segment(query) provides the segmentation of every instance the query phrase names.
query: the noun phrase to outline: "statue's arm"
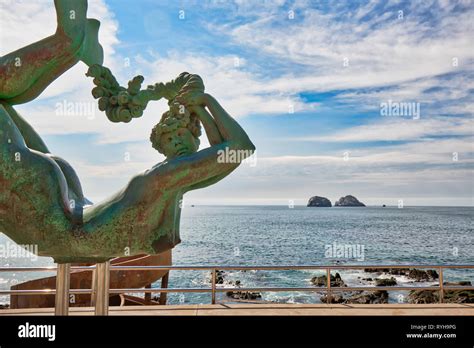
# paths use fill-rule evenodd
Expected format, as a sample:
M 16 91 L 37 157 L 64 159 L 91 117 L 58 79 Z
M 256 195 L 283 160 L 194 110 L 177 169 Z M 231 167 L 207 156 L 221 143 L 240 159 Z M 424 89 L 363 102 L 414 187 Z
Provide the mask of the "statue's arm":
M 87 0 L 55 0 L 55 6 L 57 18 L 57 29 L 55 34 L 32 44 L 0 57 L 0 100 L 11 105 L 15 105 L 25 103 L 34 99 L 41 93 L 57 78 L 81 60 L 88 65 L 101 64 L 103 60 L 103 50 L 98 41 L 99 21 L 86 18 L 87 6 Z
M 209 113 L 204 106 L 195 106 L 190 108 L 190 111 L 194 113 L 198 116 L 201 121 L 203 125 L 210 144 L 213 146 L 223 143 L 223 139 L 212 116 Z M 218 182 L 231 173 L 235 168 L 229 168 L 229 170 L 213 177 L 188 187 L 188 191 L 194 190 L 206 187 L 214 184 Z
M 190 111 L 196 115 L 201 121 L 203 125 L 210 144 L 213 146 L 219 144 L 223 142 L 223 138 L 213 118 L 205 108 L 205 107 L 200 105 L 198 106 L 194 106 L 190 107 Z

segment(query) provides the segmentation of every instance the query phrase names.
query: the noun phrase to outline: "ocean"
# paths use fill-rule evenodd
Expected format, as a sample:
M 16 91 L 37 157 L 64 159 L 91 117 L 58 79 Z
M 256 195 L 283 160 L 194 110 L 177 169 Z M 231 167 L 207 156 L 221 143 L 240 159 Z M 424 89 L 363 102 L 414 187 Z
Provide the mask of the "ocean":
M 182 212 L 181 229 L 182 242 L 173 249 L 173 265 L 243 265 L 247 266 L 268 265 L 330 265 L 345 264 L 349 265 L 416 264 L 474 264 L 474 207 L 367 207 L 363 208 L 347 207 L 318 208 L 298 206 L 291 208 L 287 206 L 193 206 L 185 205 Z M 226 284 L 217 286 L 231 286 L 228 282 L 240 280 L 242 287 L 311 287 L 311 277 L 325 274 L 322 270 L 291 270 L 285 271 L 226 271 L 225 276 Z M 210 272 L 198 271 L 171 271 L 168 288 L 210 287 Z M 307 292 L 264 292 L 260 300 L 281 303 L 319 303 L 321 293 Z M 210 293 L 169 293 L 168 304 L 181 304 L 210 303 L 211 297 Z M 365 278 L 378 276 L 361 270 L 338 271 L 347 286 L 358 286 L 371 285 Z M 13 282 L 50 275 L 43 272 L 32 274 L 0 274 L 0 288 L 5 289 Z M 52 265 L 52 259 L 42 257 L 35 262 L 22 258 L 2 259 L 2 266 Z M 445 281 L 467 280 L 474 283 L 474 272 L 467 270 L 447 270 L 444 274 Z M 420 286 L 436 285 L 437 281 L 416 282 L 405 276 L 395 276 L 398 285 Z M 389 302 L 400 301 L 400 293 L 391 291 Z M 217 298 L 219 302 L 231 301 L 223 292 Z M 2 234 L 0 244 L 8 239 Z M 5 295 L 0 302 L 9 301 Z M 152 286 L 159 287 L 160 281 Z

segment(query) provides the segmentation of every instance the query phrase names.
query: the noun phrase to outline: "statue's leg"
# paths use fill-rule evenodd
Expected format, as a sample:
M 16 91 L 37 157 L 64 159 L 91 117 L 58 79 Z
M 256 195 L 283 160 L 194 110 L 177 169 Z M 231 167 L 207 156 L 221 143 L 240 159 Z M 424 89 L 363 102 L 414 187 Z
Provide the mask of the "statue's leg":
M 42 40 L 8 54 L 0 58 L 0 99 L 11 105 L 24 103 L 37 97 L 48 85 L 80 60 L 89 65 L 94 64 L 102 64 L 103 58 L 103 52 L 98 40 L 98 32 L 100 24 L 97 20 L 86 18 L 87 6 L 87 0 L 55 0 L 58 27 L 55 34 Z
M 75 202 L 72 204 L 83 206 L 91 203 L 84 196 L 80 181 L 76 173 L 70 164 L 65 160 L 57 156 L 50 154 L 49 150 L 40 136 L 28 122 L 16 112 L 16 110 L 5 102 L 3 105 L 8 114 L 19 130 L 27 147 L 31 150 L 35 150 L 43 153 L 56 162 L 61 169 L 67 181 L 68 187 L 69 201 Z
M 38 151 L 46 154 L 50 152 L 46 145 L 38 133 L 34 129 L 22 116 L 18 114 L 14 108 L 6 103 L 2 103 L 6 111 L 19 130 L 25 142 L 26 146 L 30 149 Z
M 3 219 L 2 227 L 6 228 L 4 232 L 16 241 L 15 236 L 22 238 L 28 235 L 27 231 L 30 226 L 47 226 L 52 222 L 56 227 L 62 226 L 66 228 L 69 222 L 74 220 L 74 210 L 70 206 L 67 181 L 59 165 L 47 155 L 37 151 L 29 149 L 20 131 L 4 106 L 0 104 L 0 181 L 1 185 L 0 196 L 0 207 L 5 207 L 6 215 Z M 8 232 L 14 233 L 12 237 Z

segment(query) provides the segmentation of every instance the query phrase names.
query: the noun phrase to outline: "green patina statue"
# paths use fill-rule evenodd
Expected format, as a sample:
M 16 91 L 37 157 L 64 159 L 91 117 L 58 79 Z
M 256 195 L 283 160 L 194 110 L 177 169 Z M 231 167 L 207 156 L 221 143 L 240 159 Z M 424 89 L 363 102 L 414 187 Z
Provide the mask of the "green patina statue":
M 169 83 L 158 83 L 141 91 L 142 76 L 135 77 L 126 88 L 119 86 L 109 69 L 102 66 L 103 52 L 98 40 L 99 21 L 86 18 L 87 0 L 55 0 L 58 27 L 56 34 L 0 58 L 0 230 L 20 245 L 36 244 L 40 255 L 53 257 L 56 263 L 81 262 L 103 262 L 117 256 L 158 253 L 172 248 L 180 242 L 179 229 L 182 196 L 187 192 L 208 186 L 222 179 L 239 166 L 239 161 L 252 154 L 255 148 L 246 133 L 212 96 L 204 92 L 204 84 L 199 76 L 183 73 Z M 153 128 L 150 138 L 153 147 L 166 156 L 166 160 L 132 178 L 124 189 L 100 203 L 92 204 L 84 196 L 79 179 L 71 165 L 63 159 L 51 154 L 39 135 L 15 110 L 12 106 L 33 100 L 55 79 L 81 60 L 89 66 L 88 76 L 92 76 L 96 85 L 91 94 L 98 99 L 100 108 L 112 122 L 127 122 L 142 115 L 149 100 L 168 99 L 169 110 L 163 114 L 159 123 Z M 219 153 L 233 151 L 246 154 L 237 161 L 220 161 Z M 198 152 L 202 123 L 211 146 Z

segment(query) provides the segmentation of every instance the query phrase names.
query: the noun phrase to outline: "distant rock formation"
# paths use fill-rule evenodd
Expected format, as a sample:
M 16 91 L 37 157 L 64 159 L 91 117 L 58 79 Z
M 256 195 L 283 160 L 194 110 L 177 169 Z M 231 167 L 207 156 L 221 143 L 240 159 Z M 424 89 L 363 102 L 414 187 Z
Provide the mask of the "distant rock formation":
M 334 206 L 354 207 L 364 207 L 366 206 L 355 197 L 351 195 L 346 195 L 348 196 L 342 197 L 337 201 L 336 201 Z
M 332 207 L 330 200 L 324 197 L 314 196 L 310 198 L 308 202 L 307 207 Z

